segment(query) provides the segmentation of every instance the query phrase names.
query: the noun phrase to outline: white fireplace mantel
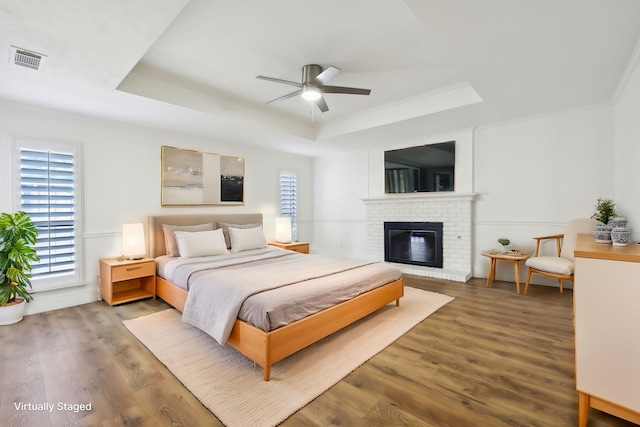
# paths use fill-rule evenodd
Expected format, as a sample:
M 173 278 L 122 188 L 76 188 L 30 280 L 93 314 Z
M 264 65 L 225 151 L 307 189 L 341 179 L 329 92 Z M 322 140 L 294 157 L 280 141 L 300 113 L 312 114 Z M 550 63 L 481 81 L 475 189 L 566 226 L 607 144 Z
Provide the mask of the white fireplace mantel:
M 365 203 L 387 203 L 396 201 L 403 202 L 421 201 L 422 202 L 452 201 L 456 200 L 467 201 L 472 201 L 476 198 L 476 193 L 466 193 L 444 192 L 434 192 L 432 193 L 402 193 L 386 194 L 382 196 L 374 197 L 368 197 L 361 200 Z

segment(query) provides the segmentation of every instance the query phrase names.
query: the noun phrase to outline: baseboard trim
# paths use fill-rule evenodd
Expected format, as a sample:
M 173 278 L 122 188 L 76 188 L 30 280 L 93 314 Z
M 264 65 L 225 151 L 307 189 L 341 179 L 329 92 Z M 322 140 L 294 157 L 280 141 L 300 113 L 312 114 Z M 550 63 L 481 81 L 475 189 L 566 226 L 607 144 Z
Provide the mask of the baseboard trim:
M 73 306 L 85 304 L 97 301 L 99 296 L 97 285 L 86 284 L 82 286 L 45 291 L 34 294 L 34 299 L 27 304 L 25 314 L 27 315 L 50 311 Z

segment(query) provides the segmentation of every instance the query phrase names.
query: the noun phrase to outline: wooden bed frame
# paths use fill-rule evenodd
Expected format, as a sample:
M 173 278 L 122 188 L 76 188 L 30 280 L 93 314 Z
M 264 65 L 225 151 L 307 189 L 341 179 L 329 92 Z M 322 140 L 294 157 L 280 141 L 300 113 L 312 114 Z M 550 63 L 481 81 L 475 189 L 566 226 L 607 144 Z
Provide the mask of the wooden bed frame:
M 227 342 L 250 359 L 262 367 L 265 381 L 269 381 L 271 366 L 277 362 L 362 318 L 394 301 L 398 307 L 404 291 L 403 279 L 398 279 L 354 298 L 292 323 L 269 332 L 264 331 L 244 321 L 236 320 Z M 262 214 L 227 214 L 223 215 L 176 215 L 148 217 L 148 227 L 151 257 L 165 254 L 164 236 L 161 224 L 180 225 L 193 225 L 213 222 L 215 227 L 217 222 L 236 224 L 262 223 Z M 156 295 L 182 312 L 187 298 L 187 291 L 160 277 L 156 277 Z

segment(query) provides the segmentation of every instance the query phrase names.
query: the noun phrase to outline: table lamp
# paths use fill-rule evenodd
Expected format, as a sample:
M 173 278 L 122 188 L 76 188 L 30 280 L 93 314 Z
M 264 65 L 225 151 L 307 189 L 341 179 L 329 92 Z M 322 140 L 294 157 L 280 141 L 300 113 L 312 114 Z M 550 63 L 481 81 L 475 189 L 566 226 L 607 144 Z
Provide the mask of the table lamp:
M 275 220 L 275 238 L 278 243 L 291 243 L 292 239 L 291 217 L 277 217 Z
M 123 224 L 122 235 L 122 256 L 128 259 L 136 260 L 143 259 L 146 254 L 146 248 L 143 223 L 133 223 L 129 224 Z

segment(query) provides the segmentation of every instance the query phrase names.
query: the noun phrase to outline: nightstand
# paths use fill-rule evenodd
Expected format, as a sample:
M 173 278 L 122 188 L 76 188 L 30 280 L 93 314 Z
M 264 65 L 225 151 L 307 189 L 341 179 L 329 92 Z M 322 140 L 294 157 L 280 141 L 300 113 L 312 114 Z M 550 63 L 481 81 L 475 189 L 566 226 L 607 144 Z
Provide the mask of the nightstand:
M 277 247 L 288 250 L 295 251 L 300 253 L 309 254 L 309 243 L 303 242 L 282 243 L 276 242 L 269 242 L 269 245 Z
M 155 286 L 156 264 L 154 259 L 150 258 L 144 258 L 140 260 L 124 260 L 120 261 L 114 258 L 100 260 L 100 269 L 101 297 L 107 304 L 112 305 L 128 302 L 151 297 L 155 298 Z

